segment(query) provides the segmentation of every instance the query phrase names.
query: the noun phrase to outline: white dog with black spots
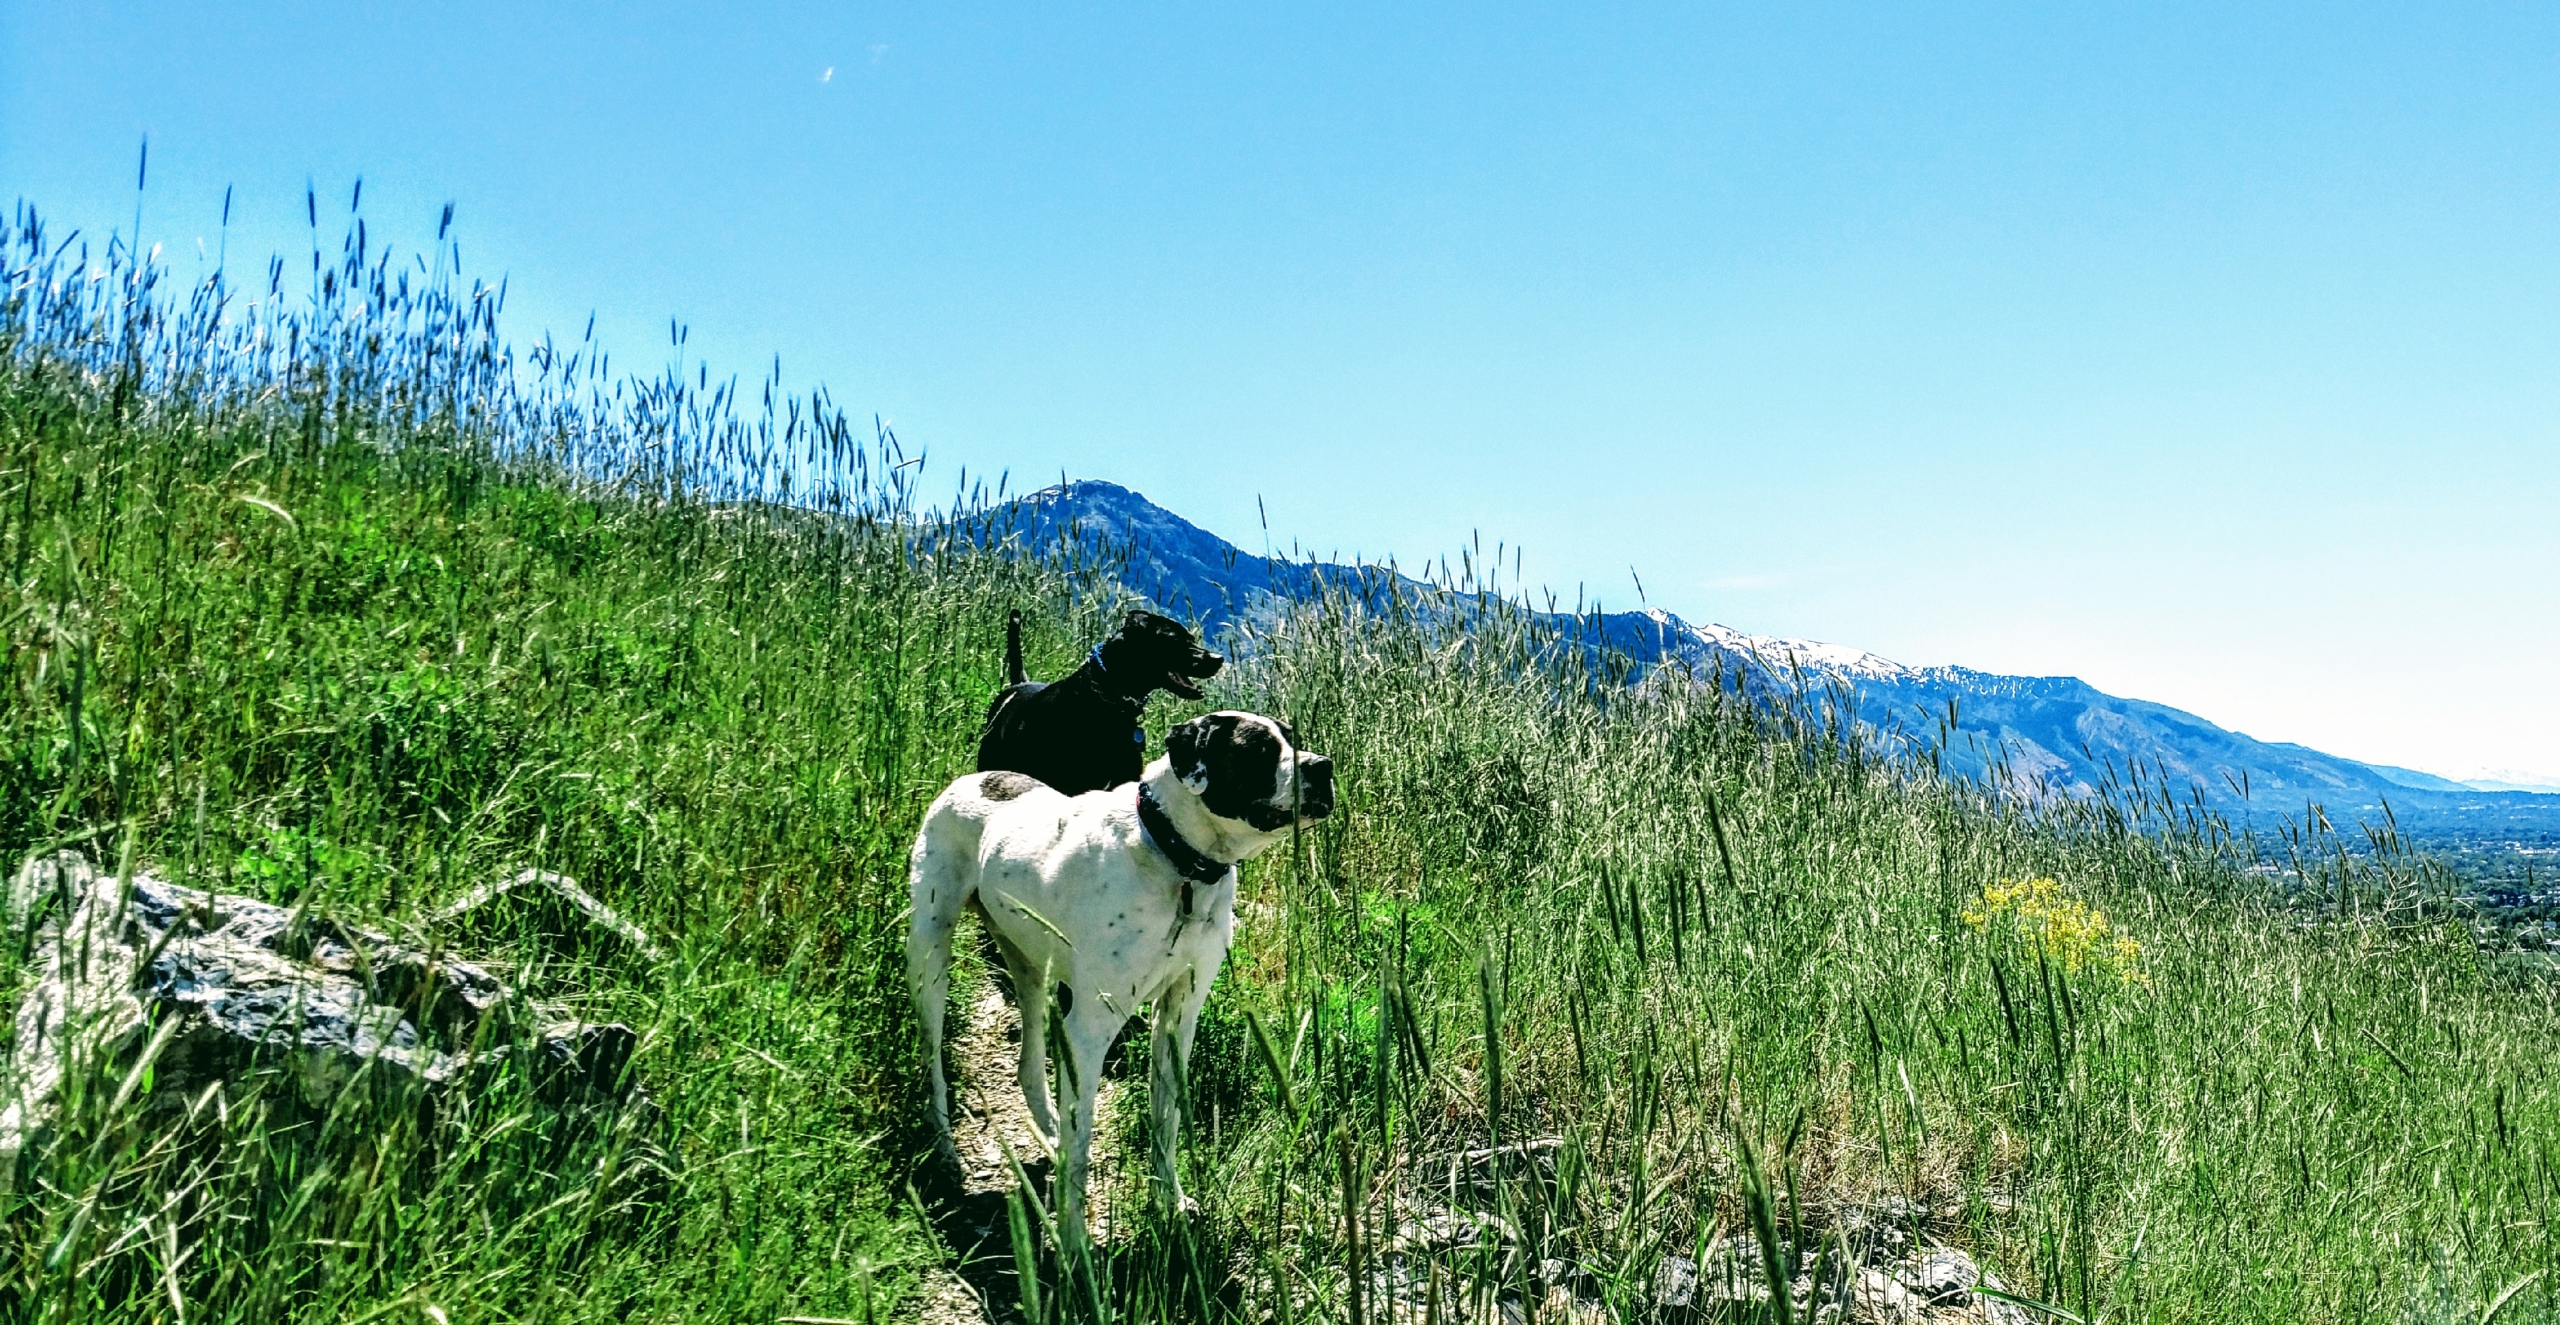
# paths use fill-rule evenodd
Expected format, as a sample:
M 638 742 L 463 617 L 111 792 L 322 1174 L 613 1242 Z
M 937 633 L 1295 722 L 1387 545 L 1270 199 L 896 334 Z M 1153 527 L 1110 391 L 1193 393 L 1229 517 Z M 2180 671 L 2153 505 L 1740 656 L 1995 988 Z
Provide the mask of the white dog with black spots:
M 1069 797 L 1020 772 L 976 773 L 954 781 L 929 807 L 912 851 L 908 977 L 924 1036 L 934 1125 L 942 1153 L 955 1161 L 942 1052 L 954 931 L 964 910 L 975 909 L 994 934 L 1020 1004 L 1022 1031 L 1018 1079 L 1032 1118 L 1058 1157 L 1057 1215 L 1063 1236 L 1084 1237 L 1083 1200 L 1100 1069 L 1121 1027 L 1141 1006 L 1152 1006 L 1151 1081 L 1159 1201 L 1178 1209 L 1182 1196 L 1172 1160 L 1182 1087 L 1198 1017 L 1232 939 L 1235 865 L 1329 814 L 1335 801 L 1331 760 L 1302 749 L 1288 724 L 1255 714 L 1220 711 L 1177 726 L 1136 785 Z M 1053 1107 L 1047 1069 L 1049 1004 L 1055 990 L 1065 1034 Z

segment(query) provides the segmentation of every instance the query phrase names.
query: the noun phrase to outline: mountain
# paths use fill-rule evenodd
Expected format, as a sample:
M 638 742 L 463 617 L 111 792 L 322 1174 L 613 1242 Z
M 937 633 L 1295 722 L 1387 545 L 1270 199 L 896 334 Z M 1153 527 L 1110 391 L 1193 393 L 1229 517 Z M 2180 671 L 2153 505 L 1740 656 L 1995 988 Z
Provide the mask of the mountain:
M 2503 788 L 2486 788 L 2417 770 L 2385 765 L 2369 764 L 2369 768 L 2377 775 L 2397 785 L 2423 790 L 2458 793 L 2475 790 L 2503 790 Z
M 2491 791 L 2512 791 L 2546 793 L 2560 793 L 2560 778 L 2509 769 L 2478 769 L 2470 776 L 2461 780 L 2460 785 L 2474 790 Z
M 2469 838 L 2519 836 L 2543 841 L 2560 834 L 2560 797 L 2520 786 L 2469 784 L 2413 770 L 2363 763 L 2289 743 L 2260 741 L 2167 705 L 2109 695 L 2076 678 L 2009 676 L 1957 666 L 1910 667 L 1853 647 L 1743 633 L 1658 610 L 1571 616 L 1570 627 L 1650 665 L 1680 661 L 1703 675 L 1715 668 L 1746 685 L 1829 687 L 1851 692 L 1861 717 L 1878 728 L 1935 743 L 1950 712 L 1955 720 L 1940 757 L 1946 771 L 2015 787 L 2034 796 L 2087 796 L 2135 776 L 2180 792 L 2197 786 L 2214 806 L 2241 818 L 2297 815 L 2317 802 L 2342 823 L 2380 813 L 2386 800 L 2406 827 L 2414 817 Z M 1119 484 L 1088 480 L 1054 486 L 1018 499 L 1005 518 L 1036 540 L 1066 539 L 1126 556 L 1123 581 L 1161 605 L 1200 620 L 1211 632 L 1275 599 L 1303 599 L 1321 584 L 1394 579 L 1414 590 L 1425 586 L 1388 568 L 1251 555 Z

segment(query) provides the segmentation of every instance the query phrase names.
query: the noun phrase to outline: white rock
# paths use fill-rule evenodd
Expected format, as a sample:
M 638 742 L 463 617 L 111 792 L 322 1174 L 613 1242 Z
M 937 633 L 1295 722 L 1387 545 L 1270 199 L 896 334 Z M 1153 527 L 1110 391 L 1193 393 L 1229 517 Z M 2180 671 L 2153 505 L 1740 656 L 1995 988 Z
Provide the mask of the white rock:
M 0 1075 L 0 1191 L 14 1182 L 15 1160 L 47 1122 L 66 1076 L 114 1067 L 139 1080 L 129 1059 L 146 1024 L 158 1025 L 150 1041 L 155 1089 L 175 1092 L 265 1066 L 288 1069 L 311 1102 L 324 1101 L 365 1071 L 386 1082 L 433 1088 L 455 1082 L 474 1064 L 524 1054 L 544 1091 L 620 1088 L 637 1037 L 625 1026 L 564 1023 L 524 1036 L 494 1036 L 502 1047 L 476 1057 L 433 1047 L 461 1041 L 487 1017 L 505 1012 L 513 996 L 491 973 L 473 963 L 404 947 L 382 934 L 339 924 L 260 901 L 172 885 L 142 871 L 123 881 L 66 852 L 29 863 L 10 883 L 6 911 L 19 927 L 34 921 L 36 978 L 16 1009 L 16 1039 Z

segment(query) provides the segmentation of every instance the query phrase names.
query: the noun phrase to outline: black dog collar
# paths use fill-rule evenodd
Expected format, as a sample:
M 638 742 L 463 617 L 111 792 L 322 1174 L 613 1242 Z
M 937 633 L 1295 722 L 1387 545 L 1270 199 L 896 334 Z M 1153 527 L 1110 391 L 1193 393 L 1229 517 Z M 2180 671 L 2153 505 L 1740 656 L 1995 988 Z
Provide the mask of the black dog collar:
M 1185 877 L 1182 900 L 1185 919 L 1190 915 L 1192 884 L 1216 884 L 1233 867 L 1207 856 L 1183 838 L 1149 785 L 1141 781 L 1138 788 L 1136 802 L 1141 825 L 1151 843 Z
M 1089 659 L 1095 668 L 1107 676 L 1110 670 L 1102 657 L 1102 645 L 1098 643 L 1091 647 Z M 1133 741 L 1143 749 L 1145 742 L 1145 734 L 1142 726 L 1133 728 Z M 1133 700 L 1124 695 L 1119 697 L 1135 711 L 1143 711 L 1143 699 Z

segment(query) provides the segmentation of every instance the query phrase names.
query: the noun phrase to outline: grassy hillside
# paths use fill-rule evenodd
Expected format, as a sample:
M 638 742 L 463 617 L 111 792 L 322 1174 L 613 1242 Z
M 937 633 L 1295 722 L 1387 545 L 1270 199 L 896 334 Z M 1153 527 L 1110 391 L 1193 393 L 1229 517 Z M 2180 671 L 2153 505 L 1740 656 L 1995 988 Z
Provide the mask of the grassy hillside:
M 1110 567 L 985 552 L 926 515 L 895 447 L 815 402 L 737 403 L 702 374 L 619 379 L 582 347 L 506 355 L 493 292 L 350 246 L 314 288 L 160 290 L 119 255 L 55 251 L 21 212 L 0 248 L 0 620 L 10 695 L 0 718 L 0 856 L 71 840 L 199 882 L 433 938 L 436 906 L 520 864 L 570 873 L 669 946 L 663 964 L 507 931 L 470 938 L 542 995 L 642 1028 L 646 1108 L 561 1112 L 504 1081 L 461 1105 L 346 1094 L 314 1108 L 281 1079 L 242 1080 L 192 1112 L 113 1106 L 120 1065 L 100 1064 L 0 1201 L 0 1313 L 24 1320 L 899 1320 L 924 1266 L 942 1257 L 899 963 L 903 852 L 923 803 L 968 760 L 1009 604 L 1032 608 L 1039 659 L 1057 671 L 1115 601 Z M 2146 787 L 2032 816 L 1878 755 L 1820 694 L 1775 711 L 1738 704 L 1712 677 L 1625 681 L 1461 584 L 1421 604 L 1337 594 L 1257 626 L 1209 702 L 1284 713 L 1343 770 L 1336 817 L 1247 871 L 1243 930 L 1192 1067 L 1193 1215 L 1125 1233 L 1089 1265 L 1038 1264 L 1043 1315 L 1075 1319 L 1384 1319 L 1380 1293 L 1437 1281 L 1444 1305 L 1567 1293 L 1645 1320 L 1658 1261 L 1756 1230 L 1812 1260 L 1852 1212 L 1882 1212 L 1975 1252 L 2019 1292 L 2090 1320 L 2467 1320 L 2547 1318 L 2560 1303 L 2549 1268 L 2560 1017 L 2546 983 L 2490 970 L 2402 852 L 2347 860 L 2319 830 L 2253 843 Z M 1463 1245 L 1400 1243 L 1419 1210 L 1489 1215 Z M 2265 850 L 2306 881 L 2282 893 L 2249 868 Z M 24 936 L 9 935 L 0 987 L 23 980 Z
M 92 1114 L 26 1164 L 0 1218 L 0 1300 L 45 1321 L 171 1314 L 165 1239 L 187 1250 L 173 1282 L 190 1320 L 334 1320 L 409 1299 L 462 1318 L 768 1320 L 791 1311 L 841 1315 L 898 1298 L 930 1250 L 902 1193 L 917 1122 L 897 941 L 905 849 L 921 806 L 967 758 L 963 741 L 997 680 L 1004 605 L 1045 605 L 1043 641 L 1070 631 L 1060 578 L 1027 561 L 914 554 L 898 534 L 913 513 L 895 453 L 802 405 L 742 426 L 686 382 L 615 383 L 570 354 L 510 363 L 492 337 L 496 292 L 450 281 L 403 295 L 398 270 L 351 252 L 316 300 L 212 286 L 165 302 L 115 256 L 75 253 L 55 263 L 22 217 L 0 314 L 0 545 L 9 699 L 0 712 L 0 855 L 76 838 L 112 861 L 127 849 L 193 882 L 420 931 L 431 909 L 519 864 L 568 872 L 675 951 L 663 969 L 557 960 L 531 982 L 647 1032 L 640 1073 L 663 1116 L 619 1150 L 615 1125 L 568 1126 L 523 1098 L 444 1115 L 338 1116 L 284 1131 L 261 1116 L 288 1083 L 244 1083 L 226 1118 L 167 1135 Z M 738 500 L 788 467 L 815 511 Z

